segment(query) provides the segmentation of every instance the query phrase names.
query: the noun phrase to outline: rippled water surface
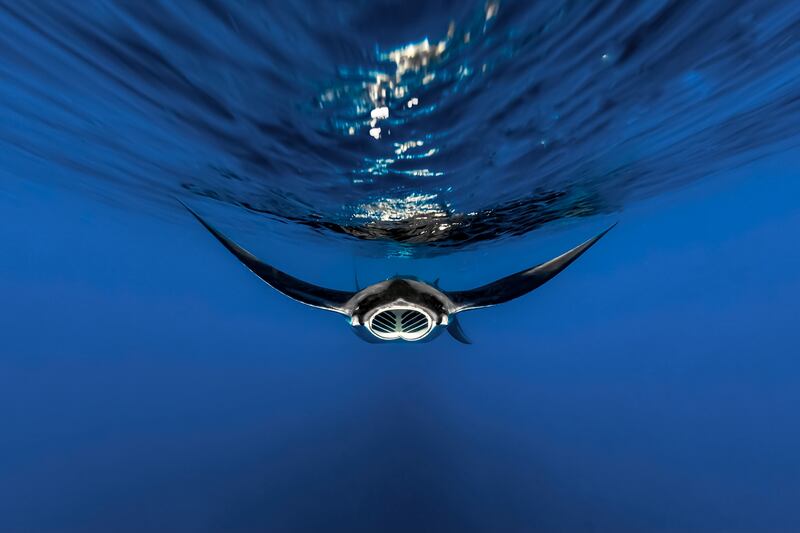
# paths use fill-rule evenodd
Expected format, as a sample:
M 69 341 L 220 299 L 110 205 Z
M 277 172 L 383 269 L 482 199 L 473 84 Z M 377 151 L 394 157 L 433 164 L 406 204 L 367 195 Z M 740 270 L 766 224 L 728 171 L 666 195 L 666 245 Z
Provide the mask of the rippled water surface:
M 35 176 L 137 209 L 176 210 L 175 196 L 204 205 L 200 197 L 230 205 L 216 216 L 234 216 L 236 208 L 277 221 L 284 235 L 303 225 L 332 240 L 386 241 L 421 254 L 453 250 L 475 243 L 522 234 L 557 221 L 614 212 L 640 199 L 800 144 L 800 3 L 759 1 L 543 2 L 492 0 L 485 2 L 223 2 L 215 0 L 173 2 L 86 1 L 82 2 L 3 2 L 0 6 L 0 141 L 6 166 L 38 168 Z

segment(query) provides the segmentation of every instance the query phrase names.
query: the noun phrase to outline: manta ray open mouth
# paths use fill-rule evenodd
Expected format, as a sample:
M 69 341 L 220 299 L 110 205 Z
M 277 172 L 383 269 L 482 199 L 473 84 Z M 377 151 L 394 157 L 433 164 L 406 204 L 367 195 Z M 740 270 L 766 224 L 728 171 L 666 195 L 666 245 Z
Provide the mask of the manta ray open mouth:
M 379 310 L 368 320 L 367 327 L 372 334 L 379 338 L 387 340 L 403 339 L 409 341 L 414 341 L 422 339 L 432 331 L 434 324 L 432 318 L 423 310 L 409 306 L 398 306 Z

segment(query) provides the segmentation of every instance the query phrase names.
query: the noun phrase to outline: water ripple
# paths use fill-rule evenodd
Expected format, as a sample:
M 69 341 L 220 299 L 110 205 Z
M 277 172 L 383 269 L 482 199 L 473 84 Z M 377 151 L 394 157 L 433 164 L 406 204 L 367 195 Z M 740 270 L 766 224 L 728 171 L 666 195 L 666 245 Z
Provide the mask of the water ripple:
M 124 203 L 137 199 L 161 206 L 174 195 L 206 197 L 326 235 L 413 245 L 420 254 L 452 250 L 474 243 L 522 234 L 556 221 L 611 212 L 647 196 L 668 190 L 760 157 L 800 146 L 800 5 L 792 1 L 516 2 L 295 2 L 274 6 L 222 1 L 128 2 L 121 1 L 6 3 L 0 4 L 0 140 L 5 164 L 27 177 L 100 192 Z M 26 173 L 30 160 L 47 166 L 49 172 Z

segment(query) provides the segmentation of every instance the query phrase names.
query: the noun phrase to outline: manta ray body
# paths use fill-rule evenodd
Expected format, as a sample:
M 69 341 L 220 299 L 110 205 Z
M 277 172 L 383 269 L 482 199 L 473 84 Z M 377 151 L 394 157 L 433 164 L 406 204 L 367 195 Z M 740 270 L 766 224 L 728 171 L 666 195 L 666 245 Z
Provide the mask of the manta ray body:
M 320 287 L 293 277 L 260 260 L 217 230 L 184 203 L 186 208 L 217 240 L 243 264 L 266 283 L 284 295 L 306 305 L 342 314 L 347 317 L 356 334 L 366 342 L 381 343 L 399 341 L 419 342 L 433 339 L 445 329 L 455 340 L 467 344 L 471 343 L 459 325 L 456 315 L 462 312 L 502 304 L 532 291 L 556 276 L 603 237 L 613 226 L 561 255 L 537 266 L 529 268 L 474 289 L 462 291 L 444 291 L 434 285 L 406 276 L 397 276 L 354 292 Z

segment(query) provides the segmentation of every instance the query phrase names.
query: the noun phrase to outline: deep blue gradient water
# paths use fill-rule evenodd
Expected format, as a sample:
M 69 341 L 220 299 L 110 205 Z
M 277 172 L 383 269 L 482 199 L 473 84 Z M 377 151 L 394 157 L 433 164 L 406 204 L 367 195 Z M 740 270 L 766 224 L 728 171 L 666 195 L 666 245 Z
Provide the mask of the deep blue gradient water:
M 800 247 L 800 6 L 795 2 L 291 2 L 154 1 L 0 2 L 0 531 L 800 531 Z M 180 197 L 261 257 L 308 281 L 348 290 L 400 273 L 441 280 L 443 289 L 466 289 L 551 258 L 618 220 L 618 228 L 559 277 L 529 296 L 499 307 L 463 314 L 462 324 L 476 344 L 464 347 L 445 337 L 428 344 L 369 346 L 351 334 L 341 317 L 299 305 L 263 285 L 191 220 L 175 200 Z

